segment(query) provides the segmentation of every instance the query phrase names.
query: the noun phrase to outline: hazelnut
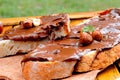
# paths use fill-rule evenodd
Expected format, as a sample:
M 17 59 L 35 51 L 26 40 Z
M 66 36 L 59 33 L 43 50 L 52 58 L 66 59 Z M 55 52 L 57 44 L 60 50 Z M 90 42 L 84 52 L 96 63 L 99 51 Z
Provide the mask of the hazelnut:
M 0 21 L 0 35 L 2 33 L 3 29 L 3 25 Z
M 90 45 L 88 44 L 92 43 L 93 39 L 91 35 L 89 33 L 85 32 L 81 32 L 80 35 L 80 45 L 81 43 L 84 47 L 84 45 Z
M 94 30 L 92 33 L 92 36 L 94 40 L 101 41 L 103 37 L 102 33 L 98 30 Z
M 28 20 L 23 21 L 23 28 L 28 29 L 28 28 L 32 28 L 34 26 L 32 25 L 33 23 L 31 19 L 26 19 Z
M 41 24 L 41 20 L 38 18 L 39 19 L 35 18 L 37 19 L 33 19 L 33 25 L 35 26 L 39 26 Z

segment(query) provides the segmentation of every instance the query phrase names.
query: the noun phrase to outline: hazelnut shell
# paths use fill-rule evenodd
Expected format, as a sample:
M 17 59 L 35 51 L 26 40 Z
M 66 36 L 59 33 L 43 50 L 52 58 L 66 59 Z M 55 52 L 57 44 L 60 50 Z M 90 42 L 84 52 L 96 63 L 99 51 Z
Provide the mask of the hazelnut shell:
M 30 19 L 23 21 L 23 28 L 28 29 L 28 28 L 32 28 L 33 27 L 33 23 L 32 20 L 28 20 Z
M 96 30 L 92 32 L 92 36 L 94 40 L 101 41 L 103 37 L 102 33 L 98 30 Z
M 84 46 L 87 45 L 91 44 L 93 42 L 93 38 L 92 37 L 89 33 L 85 32 L 81 32 L 80 35 L 80 39 L 79 43 Z

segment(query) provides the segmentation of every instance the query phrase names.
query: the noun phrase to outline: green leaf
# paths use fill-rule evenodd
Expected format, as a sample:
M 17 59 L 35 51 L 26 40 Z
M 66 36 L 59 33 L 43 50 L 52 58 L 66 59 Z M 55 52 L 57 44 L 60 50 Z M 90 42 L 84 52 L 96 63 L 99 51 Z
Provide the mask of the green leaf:
M 82 32 L 93 32 L 94 31 L 94 27 L 89 25 L 90 26 L 87 26 L 83 27 Z

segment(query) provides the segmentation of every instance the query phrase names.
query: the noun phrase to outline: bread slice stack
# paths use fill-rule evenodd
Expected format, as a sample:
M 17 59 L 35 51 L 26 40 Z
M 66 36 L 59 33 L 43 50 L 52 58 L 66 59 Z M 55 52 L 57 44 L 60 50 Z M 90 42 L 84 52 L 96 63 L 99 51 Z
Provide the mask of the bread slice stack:
M 120 27 L 119 21 L 120 23 L 120 17 L 119 15 L 120 9 L 109 9 L 111 10 L 107 10 L 99 14 L 99 16 L 96 16 L 72 28 L 70 34 L 65 38 L 63 40 L 50 42 L 42 45 L 40 45 L 35 49 L 27 54 L 25 56 L 22 62 L 23 72 L 24 78 L 27 80 L 45 80 L 58 79 L 62 79 L 71 76 L 72 73 L 75 72 L 87 72 L 93 70 L 100 70 L 104 69 L 120 58 L 120 44 L 119 46 L 120 38 Z M 64 50 L 64 48 L 69 48 L 72 47 L 77 52 L 72 52 L 71 50 L 73 49 Z M 82 34 L 85 37 L 81 37 L 81 32 L 82 33 L 86 32 L 85 33 L 87 34 Z M 95 32 L 93 37 L 93 32 L 95 31 L 99 31 L 100 32 Z M 95 35 L 100 36 L 96 38 Z M 84 41 L 82 42 L 81 42 L 81 38 Z M 90 41 L 92 42 L 87 42 L 85 41 Z M 83 42 L 86 42 L 85 45 Z M 91 30 L 93 31 L 88 31 Z

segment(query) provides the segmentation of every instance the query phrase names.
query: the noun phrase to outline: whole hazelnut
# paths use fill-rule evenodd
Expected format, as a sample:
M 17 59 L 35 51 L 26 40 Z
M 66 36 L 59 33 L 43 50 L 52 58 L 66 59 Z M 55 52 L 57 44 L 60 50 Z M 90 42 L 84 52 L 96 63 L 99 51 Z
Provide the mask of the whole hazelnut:
M 3 29 L 3 25 L 0 21 L 0 35 L 2 33 Z
M 83 46 L 91 44 L 93 42 L 93 38 L 92 37 L 89 33 L 85 32 L 80 32 L 80 44 L 84 45 Z
M 94 30 L 92 33 L 92 36 L 94 40 L 101 41 L 103 37 L 102 33 L 98 30 Z
M 23 21 L 23 28 L 28 29 L 28 28 L 32 28 L 33 27 L 33 23 L 31 19 L 26 19 L 28 20 Z

